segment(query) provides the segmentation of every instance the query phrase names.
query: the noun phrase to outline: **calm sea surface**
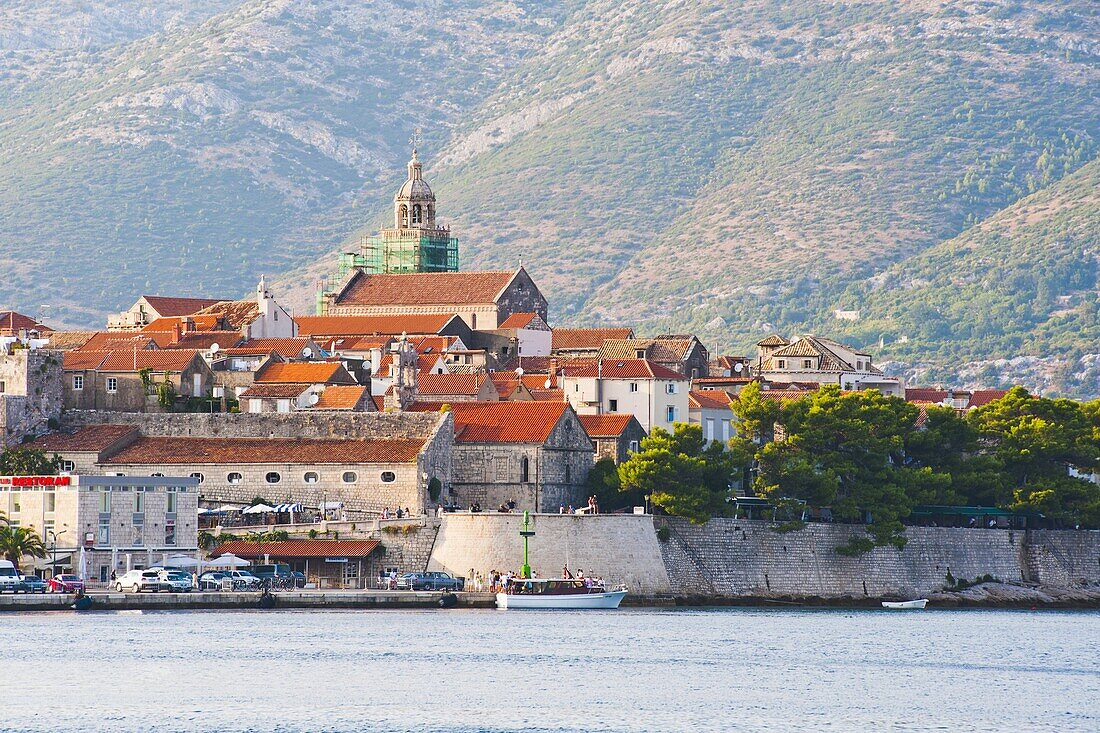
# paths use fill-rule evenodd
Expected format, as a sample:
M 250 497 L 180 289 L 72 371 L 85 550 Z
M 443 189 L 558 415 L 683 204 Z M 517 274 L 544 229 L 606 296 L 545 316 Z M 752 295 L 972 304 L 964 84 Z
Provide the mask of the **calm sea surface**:
M 1100 613 L 1079 612 L 754 610 L 624 610 L 617 612 L 378 611 L 178 612 L 0 615 L 0 731 L 258 731 L 283 733 L 403 731 L 1100 731 Z

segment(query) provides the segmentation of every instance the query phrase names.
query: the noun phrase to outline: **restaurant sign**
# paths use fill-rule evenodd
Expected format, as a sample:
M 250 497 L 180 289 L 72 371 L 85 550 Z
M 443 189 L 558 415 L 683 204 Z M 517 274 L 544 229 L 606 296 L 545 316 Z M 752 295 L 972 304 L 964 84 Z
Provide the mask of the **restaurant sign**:
M 71 476 L 0 476 L 0 485 L 19 487 L 36 487 L 69 486 L 71 483 Z

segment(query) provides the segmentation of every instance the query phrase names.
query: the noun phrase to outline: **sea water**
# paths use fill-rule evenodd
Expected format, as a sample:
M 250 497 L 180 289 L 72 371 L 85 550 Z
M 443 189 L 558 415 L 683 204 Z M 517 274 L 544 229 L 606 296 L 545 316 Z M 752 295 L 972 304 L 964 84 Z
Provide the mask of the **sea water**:
M 0 732 L 181 731 L 332 732 L 409 731 L 1100 731 L 1100 612 L 804 610 L 728 608 L 596 612 L 482 611 L 215 611 L 0 614 Z

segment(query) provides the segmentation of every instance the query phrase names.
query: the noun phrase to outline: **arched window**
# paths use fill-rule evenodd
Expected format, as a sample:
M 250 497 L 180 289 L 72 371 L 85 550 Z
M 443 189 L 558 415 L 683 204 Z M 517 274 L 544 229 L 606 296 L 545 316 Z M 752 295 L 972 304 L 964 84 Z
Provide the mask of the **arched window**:
M 471 329 L 477 330 L 477 314 L 472 312 L 471 317 Z
M 204 475 L 199 472 L 194 472 L 190 474 L 190 477 L 198 479 L 198 482 L 201 484 L 204 480 Z M 121 473 L 117 475 L 122 475 Z
M 405 205 L 401 205 L 399 210 L 400 218 L 400 227 L 408 227 L 409 223 L 409 216 L 408 207 Z
M 342 478 L 343 483 L 355 483 L 358 478 L 356 472 L 348 471 L 343 473 Z
M 319 479 L 319 473 L 310 471 L 304 474 L 304 479 L 305 483 L 310 484 L 317 483 Z
M 394 472 L 390 471 L 385 471 L 381 473 L 380 479 L 384 483 L 391 483 L 396 480 L 396 476 Z
M 422 208 L 420 204 L 414 204 L 412 210 L 412 225 L 416 226 L 422 224 Z
M 523 456 L 521 459 L 521 464 L 520 479 L 521 483 L 525 483 L 529 482 L 529 460 L 527 456 Z
M 232 472 L 227 475 L 227 482 L 232 485 L 236 485 L 241 483 L 243 479 L 242 474 L 238 472 Z
M 265 477 L 266 482 L 270 484 L 278 484 L 281 480 L 281 475 L 277 472 L 268 472 Z

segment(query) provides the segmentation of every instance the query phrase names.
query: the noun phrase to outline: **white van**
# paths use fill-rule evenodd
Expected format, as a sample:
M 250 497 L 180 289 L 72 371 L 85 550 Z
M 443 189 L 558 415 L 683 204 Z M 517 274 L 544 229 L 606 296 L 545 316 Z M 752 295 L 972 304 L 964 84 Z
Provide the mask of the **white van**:
M 0 560 L 0 592 L 9 591 L 13 593 L 17 592 L 17 589 L 20 584 L 20 576 L 13 563 L 8 560 Z

